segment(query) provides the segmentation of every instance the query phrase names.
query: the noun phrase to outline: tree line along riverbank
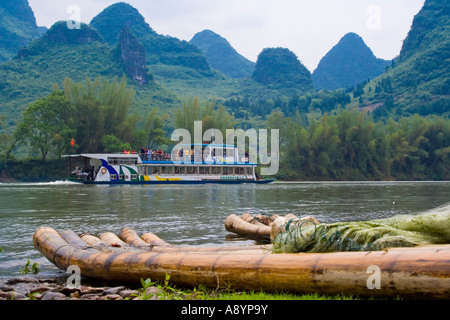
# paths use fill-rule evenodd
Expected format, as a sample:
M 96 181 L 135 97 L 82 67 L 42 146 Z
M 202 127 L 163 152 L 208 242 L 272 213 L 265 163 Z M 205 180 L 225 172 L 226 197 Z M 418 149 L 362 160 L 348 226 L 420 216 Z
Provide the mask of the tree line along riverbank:
M 11 183 L 15 182 L 24 183 L 36 183 L 57 181 L 66 180 L 70 174 L 69 162 L 65 159 L 55 159 L 51 160 L 33 159 L 26 159 L 22 160 L 0 160 L 0 183 Z M 275 178 L 281 181 L 371 181 L 379 181 L 383 180 L 394 181 L 404 181 L 445 180 L 450 177 L 445 176 L 423 175 L 401 175 L 397 177 L 390 176 L 388 177 L 365 177 L 354 172 L 354 175 L 347 175 L 342 178 L 325 177 L 320 175 L 304 177 L 299 177 L 298 174 L 294 175 L 289 175 L 290 167 L 286 171 L 282 169 Z
M 0 183 L 15 182 L 46 182 L 64 180 L 68 177 L 69 173 L 68 165 L 66 159 L 49 160 L 45 161 L 41 160 L 27 159 L 29 160 L 16 160 L 0 161 Z

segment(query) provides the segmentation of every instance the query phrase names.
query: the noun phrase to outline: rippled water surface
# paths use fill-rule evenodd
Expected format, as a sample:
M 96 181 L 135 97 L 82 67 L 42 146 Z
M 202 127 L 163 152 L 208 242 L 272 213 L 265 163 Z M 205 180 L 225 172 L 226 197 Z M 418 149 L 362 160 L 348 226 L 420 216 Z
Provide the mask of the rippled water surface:
M 268 185 L 232 185 L 134 186 L 88 186 L 66 182 L 37 184 L 0 184 L 0 273 L 2 277 L 17 276 L 28 259 L 41 265 L 41 272 L 50 276 L 60 271 L 50 263 L 33 247 L 32 236 L 37 227 L 48 226 L 60 231 L 69 229 L 79 233 L 90 233 L 96 235 L 109 231 L 117 233 L 124 227 L 131 227 L 139 233 L 152 232 L 169 243 L 189 245 L 211 245 L 250 244 L 254 242 L 233 237 L 224 229 L 224 220 L 229 214 L 258 213 L 269 215 L 294 213 L 299 216 L 312 215 L 322 222 L 353 221 L 362 221 L 389 217 L 399 214 L 417 214 L 450 204 L 450 182 L 383 182 L 361 183 L 276 183 Z

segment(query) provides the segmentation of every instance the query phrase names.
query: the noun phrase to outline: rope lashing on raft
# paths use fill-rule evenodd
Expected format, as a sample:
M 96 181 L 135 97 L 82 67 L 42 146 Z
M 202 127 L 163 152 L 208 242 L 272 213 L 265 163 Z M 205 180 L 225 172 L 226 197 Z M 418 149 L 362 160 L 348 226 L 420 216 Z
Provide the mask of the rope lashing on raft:
M 298 225 L 291 221 L 286 222 L 284 228 L 279 226 L 277 232 L 273 232 L 272 237 L 275 253 L 287 253 L 310 252 L 314 253 L 352 251 L 374 251 L 394 247 L 414 247 L 419 245 L 436 244 L 450 244 L 450 204 L 419 215 L 407 215 L 395 216 L 390 218 L 358 222 L 348 222 L 314 225 Z

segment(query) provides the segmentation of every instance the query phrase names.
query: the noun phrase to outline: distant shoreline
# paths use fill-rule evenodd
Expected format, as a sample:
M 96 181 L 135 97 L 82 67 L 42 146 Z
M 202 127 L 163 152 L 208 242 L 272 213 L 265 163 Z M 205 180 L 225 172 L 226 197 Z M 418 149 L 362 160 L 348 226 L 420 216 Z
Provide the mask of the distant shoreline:
M 65 181 L 69 176 L 67 161 L 65 159 L 47 160 L 46 161 L 35 159 L 27 159 L 23 160 L 0 160 L 0 183 L 48 183 L 56 181 Z M 353 180 L 346 179 L 340 180 L 336 180 L 313 178 L 306 180 L 293 180 L 274 177 L 276 181 L 272 183 L 318 183 L 367 182 L 441 182 L 450 181 L 450 179 L 436 180 L 425 177 L 415 177 L 408 179 L 400 179 L 393 177 L 391 179 Z

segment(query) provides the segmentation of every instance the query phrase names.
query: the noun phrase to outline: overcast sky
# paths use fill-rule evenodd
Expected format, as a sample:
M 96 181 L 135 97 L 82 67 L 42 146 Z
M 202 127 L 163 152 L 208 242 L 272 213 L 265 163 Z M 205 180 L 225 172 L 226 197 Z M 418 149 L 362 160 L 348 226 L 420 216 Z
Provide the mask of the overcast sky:
M 207 28 L 226 38 L 237 51 L 250 60 L 256 61 L 259 53 L 266 47 L 284 47 L 292 50 L 312 73 L 324 55 L 348 32 L 355 32 L 361 36 L 377 57 L 391 60 L 400 53 L 402 43 L 410 29 L 414 17 L 423 6 L 425 0 L 131 0 L 125 1 L 139 10 L 151 27 L 160 34 L 169 35 L 189 42 L 195 34 Z M 81 21 L 86 23 L 108 6 L 119 1 L 103 0 L 28 0 L 34 12 L 38 25 L 50 27 L 55 21 L 72 19 L 79 16 Z

